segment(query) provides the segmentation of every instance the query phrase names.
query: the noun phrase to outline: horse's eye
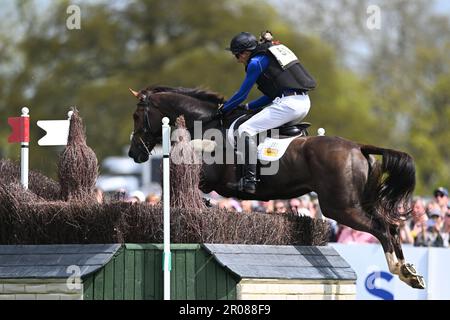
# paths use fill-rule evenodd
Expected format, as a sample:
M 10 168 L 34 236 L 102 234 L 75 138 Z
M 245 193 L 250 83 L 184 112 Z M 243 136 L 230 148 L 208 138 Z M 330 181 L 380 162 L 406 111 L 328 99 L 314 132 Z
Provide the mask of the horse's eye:
M 133 114 L 133 118 L 136 122 L 139 118 L 137 114 Z

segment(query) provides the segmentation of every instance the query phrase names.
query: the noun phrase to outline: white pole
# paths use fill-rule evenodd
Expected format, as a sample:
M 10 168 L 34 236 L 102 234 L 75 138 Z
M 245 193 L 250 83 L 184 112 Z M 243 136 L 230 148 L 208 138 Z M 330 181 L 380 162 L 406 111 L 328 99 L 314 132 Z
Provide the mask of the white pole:
M 163 201 L 164 223 L 164 246 L 163 259 L 164 281 L 164 300 L 170 300 L 170 281 L 171 263 L 170 240 L 170 170 L 170 165 L 169 161 L 170 149 L 170 132 L 169 119 L 166 117 L 162 119 L 162 133 L 163 155 Z
M 28 185 L 29 163 L 29 142 L 27 142 L 21 141 L 21 181 L 22 187 L 26 190 L 28 189 Z M 21 117 L 28 118 L 29 118 L 29 109 L 25 107 L 21 109 L 22 113 Z M 22 131 L 21 134 L 22 136 L 25 128 L 21 128 Z

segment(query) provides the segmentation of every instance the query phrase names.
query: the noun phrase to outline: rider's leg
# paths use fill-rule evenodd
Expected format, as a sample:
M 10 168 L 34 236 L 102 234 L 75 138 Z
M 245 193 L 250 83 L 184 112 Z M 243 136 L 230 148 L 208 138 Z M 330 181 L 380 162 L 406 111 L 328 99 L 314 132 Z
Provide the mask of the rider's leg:
M 257 135 L 258 133 L 266 131 L 270 129 L 278 127 L 288 122 L 298 119 L 303 119 L 308 114 L 310 107 L 310 101 L 308 95 L 298 95 L 296 96 L 290 96 L 279 99 L 278 98 L 271 104 L 242 124 L 238 128 L 239 135 L 241 135 L 245 132 L 251 135 Z
M 240 157 L 240 160 L 244 167 L 244 174 L 238 182 L 234 183 L 228 183 L 227 187 L 234 189 L 241 189 L 248 193 L 255 193 L 256 189 L 256 185 L 257 155 L 257 148 L 256 137 L 245 132 L 238 137 L 238 157 Z
M 255 193 L 256 189 L 256 185 L 257 179 L 256 180 L 257 160 L 257 149 L 256 136 L 245 135 L 244 139 L 245 147 L 246 157 L 244 165 L 244 191 L 250 193 Z
M 310 101 L 308 95 L 299 95 L 297 96 L 290 96 L 278 99 L 245 122 L 238 127 L 238 139 L 244 139 L 245 150 L 244 150 L 245 158 L 242 159 L 244 164 L 244 175 L 243 179 L 237 183 L 229 183 L 228 188 L 237 189 L 242 185 L 247 193 L 254 193 L 256 188 L 256 169 L 257 147 L 256 138 L 257 134 L 282 125 L 288 122 L 296 119 L 305 117 L 309 110 L 310 106 Z

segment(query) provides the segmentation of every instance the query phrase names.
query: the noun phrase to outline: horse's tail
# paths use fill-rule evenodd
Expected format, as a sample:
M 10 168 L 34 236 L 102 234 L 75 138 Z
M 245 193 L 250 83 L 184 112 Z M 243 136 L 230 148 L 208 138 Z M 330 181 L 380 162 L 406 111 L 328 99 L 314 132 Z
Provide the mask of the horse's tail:
M 364 196 L 364 209 L 369 212 L 380 215 L 390 223 L 396 223 L 406 218 L 411 214 L 410 199 L 415 187 L 415 165 L 412 157 L 406 153 L 394 150 L 381 148 L 369 145 L 361 145 L 361 151 L 369 161 L 369 155 L 382 155 L 381 167 L 378 162 L 371 169 L 369 173 L 369 177 Z M 405 210 L 401 216 L 398 209 L 398 205 L 403 205 Z

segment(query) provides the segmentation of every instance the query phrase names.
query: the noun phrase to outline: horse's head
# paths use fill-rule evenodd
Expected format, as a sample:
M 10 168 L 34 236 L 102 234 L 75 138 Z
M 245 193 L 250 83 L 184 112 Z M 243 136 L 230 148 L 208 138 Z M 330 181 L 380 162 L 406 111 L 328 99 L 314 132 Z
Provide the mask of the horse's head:
M 129 155 L 135 162 L 140 163 L 147 161 L 151 152 L 157 143 L 160 143 L 162 138 L 162 117 L 168 117 L 173 124 L 180 115 L 185 116 L 186 125 L 192 128 L 195 121 L 200 121 L 207 126 L 213 127 L 219 125 L 218 120 L 213 121 L 213 117 L 217 110 L 219 104 L 223 104 L 224 99 L 220 94 L 198 89 L 191 89 L 179 87 L 154 86 L 137 92 L 130 89 L 131 93 L 139 100 L 136 110 L 133 115 L 134 123 L 134 128 L 129 151 Z
M 163 116 L 161 112 L 152 104 L 151 97 L 152 92 L 145 90 L 141 90 L 139 93 L 130 89 L 131 93 L 139 100 L 137 107 L 133 115 L 134 125 L 134 129 L 131 136 L 131 142 L 128 155 L 137 163 L 142 163 L 148 160 L 151 152 L 157 143 L 161 143 L 162 133 L 161 124 Z

